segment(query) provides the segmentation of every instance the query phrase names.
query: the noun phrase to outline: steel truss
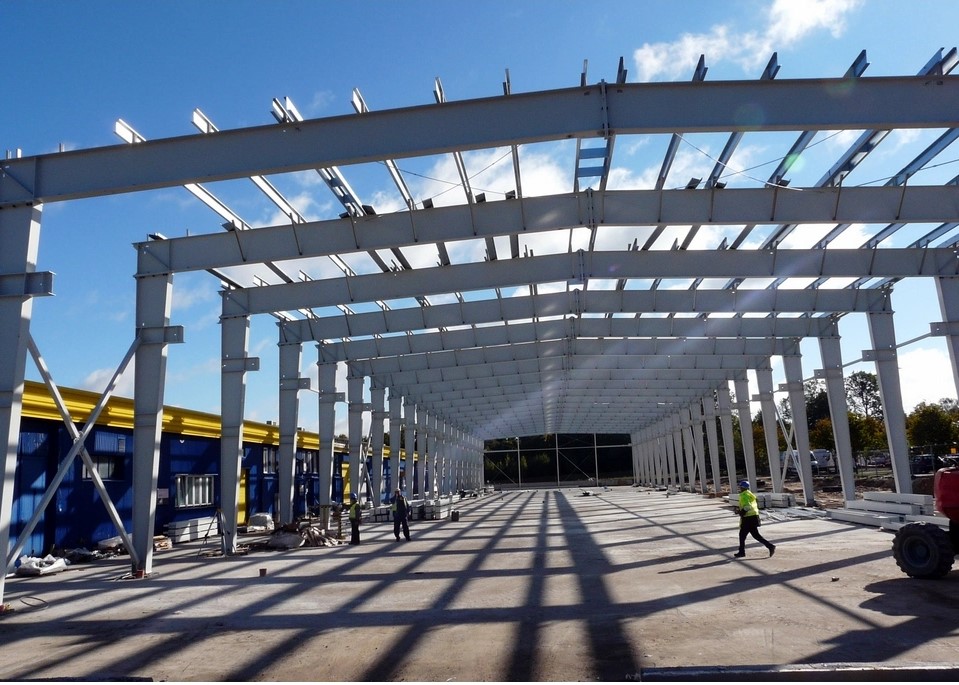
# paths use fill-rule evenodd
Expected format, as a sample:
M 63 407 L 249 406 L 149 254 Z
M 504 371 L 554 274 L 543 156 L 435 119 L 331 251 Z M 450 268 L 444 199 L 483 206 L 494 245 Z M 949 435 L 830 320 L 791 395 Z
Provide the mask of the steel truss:
M 225 553 L 234 552 L 246 374 L 260 368 L 247 349 L 250 317 L 266 314 L 278 319 L 281 515 L 290 516 L 295 435 L 304 390 L 315 390 L 321 446 L 321 488 L 329 490 L 335 403 L 348 401 L 351 458 L 360 459 L 362 435 L 369 435 L 376 469 L 381 463 L 385 420 L 392 445 L 414 451 L 432 476 L 409 486 L 423 498 L 483 484 L 483 439 L 569 431 L 630 433 L 636 481 L 719 492 L 723 480 L 736 492 L 732 415 L 749 426 L 751 401 L 761 405 L 774 490 L 781 488 L 774 393 L 789 396 L 798 454 L 807 454 L 800 341 L 818 341 L 845 493 L 852 489 L 852 460 L 845 406 L 839 326 L 848 312 L 865 313 L 873 345 L 862 357 L 877 364 L 898 491 L 910 491 L 891 295 L 900 279 L 933 278 L 940 295 L 942 319 L 929 330 L 948 339 L 956 374 L 959 331 L 958 186 L 914 183 L 915 176 L 954 141 L 959 79 L 950 75 L 956 52 L 938 52 L 917 76 L 867 78 L 863 53 L 842 78 L 778 80 L 775 56 L 757 81 L 708 83 L 703 59 L 690 83 L 628 84 L 622 62 L 614 82 L 572 88 L 519 95 L 504 81 L 502 97 L 449 101 L 437 78 L 433 105 L 372 112 L 356 90 L 353 114 L 305 121 L 290 100 L 274 100 L 275 124 L 221 131 L 198 109 L 192 117 L 200 135 L 149 141 L 120 121 L 124 145 L 5 160 L 0 171 L 0 427 L 8 441 L 0 483 L 0 549 L 8 550 L 14 469 L 32 297 L 52 293 L 52 276 L 36 270 L 41 208 L 45 203 L 182 185 L 218 215 L 216 230 L 137 243 L 136 402 L 133 569 L 149 575 L 167 344 L 180 340 L 169 319 L 175 274 L 203 270 L 222 280 L 221 493 Z M 848 182 L 857 165 L 896 128 L 945 131 L 891 181 L 878 187 Z M 571 193 L 535 196 L 520 187 L 524 145 L 575 140 Z M 610 188 L 609 182 L 624 135 L 670 136 L 655 188 Z M 434 198 L 415 199 L 401 172 L 405 160 L 453 154 L 464 202 L 434 207 Z M 338 217 L 309 222 L 267 177 L 315 169 L 345 211 Z M 794 188 L 785 177 L 819 131 L 866 130 L 814 186 Z M 290 218 L 282 225 L 254 228 L 214 196 L 208 185 L 246 177 Z M 737 145 L 755 131 L 797 133 L 767 182 L 730 173 Z M 668 179 L 674 156 L 688 135 L 726 133 L 727 143 L 707 179 Z M 386 214 L 362 203 L 347 179 L 352 165 L 383 163 L 404 209 Z M 515 188 L 482 192 L 472 181 L 467 153 L 501 147 L 512 162 Z M 877 227 L 858 249 L 825 248 L 852 223 Z M 292 277 L 283 262 L 334 261 L 343 275 L 316 278 L 305 265 Z M 316 344 L 319 388 L 301 376 L 302 345 Z M 815 225 L 832 227 L 826 237 L 794 249 L 781 246 Z M 414 266 L 404 249 L 435 244 L 436 265 Z M 905 227 L 936 224 L 906 248 L 891 242 Z M 568 248 L 535 253 L 530 243 L 561 234 Z M 757 476 L 751 431 L 742 431 L 748 478 Z M 474 241 L 481 249 L 451 260 L 450 244 Z M 772 358 L 782 358 L 787 382 L 773 388 Z M 742 121 L 743 101 L 764 112 L 762 120 Z M 733 241 L 712 239 L 711 229 L 737 227 Z M 686 230 L 670 247 L 659 240 L 671 226 Z M 348 367 L 347 392 L 335 385 L 338 364 Z M 365 272 L 348 267 L 346 259 L 360 256 L 372 265 Z M 623 249 L 609 249 L 609 235 L 631 235 Z M 809 461 L 800 457 L 804 485 L 812 482 Z M 375 498 L 381 479 L 371 474 Z

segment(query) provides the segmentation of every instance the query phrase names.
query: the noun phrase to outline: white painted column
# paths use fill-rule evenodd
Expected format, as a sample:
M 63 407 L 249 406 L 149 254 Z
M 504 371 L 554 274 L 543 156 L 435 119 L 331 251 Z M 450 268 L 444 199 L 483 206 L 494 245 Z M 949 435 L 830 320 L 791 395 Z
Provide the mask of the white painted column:
M 334 454 L 335 426 L 335 403 L 344 396 L 336 391 L 336 379 L 337 363 L 318 363 L 318 384 L 319 388 L 318 407 L 319 467 L 318 486 L 321 524 L 324 529 L 329 528 L 332 499 L 332 474 Z
M 943 321 L 931 324 L 931 331 L 933 335 L 944 336 L 950 358 L 954 384 L 958 397 L 959 395 L 959 277 L 940 277 L 935 279 L 936 289 Z
M 404 398 L 404 414 L 403 418 L 405 429 L 404 443 L 405 459 L 406 496 L 412 501 L 416 490 L 415 474 L 414 473 L 416 429 L 416 408 L 409 398 Z
M 686 472 L 681 450 L 677 445 L 675 430 L 675 424 L 673 420 L 679 418 L 674 416 L 673 419 L 664 420 L 663 425 L 663 437 L 667 453 L 670 454 L 676 468 L 677 474 L 677 485 L 681 490 L 686 486 Z M 681 448 L 681 441 L 679 445 Z
M 703 398 L 703 410 L 710 460 L 710 464 L 712 479 L 712 490 L 714 494 L 720 494 L 722 479 L 720 469 L 720 462 L 715 401 L 711 394 Z
M 703 423 L 702 406 L 701 402 L 697 400 L 690 405 L 690 411 L 691 427 L 693 438 L 693 447 L 697 465 L 697 469 L 700 475 L 700 492 L 705 494 L 707 490 L 707 479 L 705 463 L 705 448 L 703 430 Z
M 801 357 L 798 353 L 783 355 L 784 369 L 787 382 L 779 387 L 788 391 L 793 423 L 793 431 L 799 455 L 798 460 L 802 476 L 804 506 L 815 506 L 815 497 L 812 470 L 810 459 L 810 447 L 804 389 Z
M 6 208 L 0 211 L 0 279 L 11 281 L 11 293 L 0 296 L 0 435 L 3 441 L 3 452 L 0 459 L 0 558 L 3 562 L 0 577 L 0 603 L 2 603 L 7 569 L 6 560 L 10 546 L 10 530 L 12 518 L 15 473 L 21 421 L 25 368 L 32 311 L 33 295 L 50 294 L 53 276 L 36 272 L 41 219 L 42 205 Z M 40 287 L 37 278 L 47 276 L 46 286 Z M 18 283 L 18 287 L 13 290 L 12 283 Z
M 403 397 L 391 387 L 388 401 L 389 411 L 390 464 L 391 484 L 391 490 L 389 494 L 392 498 L 393 492 L 400 487 L 400 457 L 402 449 L 402 421 L 401 414 Z
M 739 418 L 741 441 L 743 449 L 746 473 L 746 478 L 754 488 L 757 487 L 757 480 L 754 439 L 748 378 L 743 374 L 743 378 L 736 378 L 734 382 L 736 397 L 736 407 Z M 735 489 L 730 492 L 739 493 L 738 483 L 740 479 L 736 478 Z
M 429 442 L 430 437 L 429 422 L 429 414 L 418 406 L 416 419 L 417 421 L 417 446 L 419 471 L 417 480 L 417 484 L 421 499 L 425 500 L 430 496 L 427 487 L 427 478 L 426 474 L 428 458 L 431 462 L 432 455 L 429 452 L 432 446 Z
M 279 348 L 279 428 L 280 440 L 278 452 L 278 469 L 279 517 L 280 523 L 291 523 L 296 515 L 293 509 L 294 493 L 294 478 L 298 415 L 298 393 L 301 386 L 300 371 L 302 348 L 301 343 L 280 343 Z
M 382 502 L 383 488 L 383 469 L 384 423 L 387 416 L 385 409 L 385 387 L 381 387 L 372 381 L 370 390 L 371 402 L 371 449 L 372 453 L 371 478 L 373 493 L 372 495 L 374 506 L 380 506 Z
M 350 493 L 356 493 L 358 502 L 363 503 L 362 486 L 361 476 L 365 470 L 365 464 L 366 458 L 362 448 L 363 428 L 362 414 L 365 408 L 363 394 L 364 376 L 349 375 L 347 388 L 348 410 L 349 467 L 349 487 L 344 490 L 344 503 L 349 503 Z
M 757 382 L 759 393 L 755 398 L 761 403 L 761 413 L 769 465 L 770 474 L 774 493 L 782 493 L 782 467 L 779 455 L 778 438 L 778 432 L 771 366 L 767 365 L 756 369 Z
M 259 359 L 247 357 L 249 337 L 249 316 L 236 316 L 232 317 L 221 317 L 221 387 L 220 508 L 223 528 L 222 543 L 224 555 L 231 555 L 236 553 L 240 470 L 244 452 L 243 437 L 243 423 L 245 404 L 245 378 L 248 371 L 259 370 Z M 140 367 L 138 353 L 137 360 L 138 375 Z
M 732 420 L 732 406 L 728 383 L 724 383 L 717 389 L 717 398 L 724 455 L 725 453 L 726 470 L 730 495 L 733 495 L 738 492 L 738 477 L 736 472 L 735 447 Z
M 909 466 L 908 443 L 905 428 L 905 417 L 902 400 L 893 316 L 894 312 L 890 311 L 870 312 L 867 317 L 873 349 L 863 351 L 863 360 L 875 362 L 878 382 L 896 490 L 899 494 L 912 494 L 912 481 Z
M 685 490 L 691 492 L 693 491 L 693 472 L 688 468 L 689 462 L 685 457 L 683 447 L 683 432 L 681 416 L 678 414 L 673 414 L 671 419 L 672 423 L 672 439 L 677 463 L 683 475 L 680 483 L 680 487 Z
M 820 351 L 824 369 L 816 370 L 815 376 L 825 379 L 827 396 L 834 438 L 836 467 L 839 473 L 844 500 L 848 501 L 856 499 L 854 456 L 852 452 L 850 431 L 848 419 L 848 408 L 846 399 L 840 339 L 837 328 L 836 335 L 819 338 Z

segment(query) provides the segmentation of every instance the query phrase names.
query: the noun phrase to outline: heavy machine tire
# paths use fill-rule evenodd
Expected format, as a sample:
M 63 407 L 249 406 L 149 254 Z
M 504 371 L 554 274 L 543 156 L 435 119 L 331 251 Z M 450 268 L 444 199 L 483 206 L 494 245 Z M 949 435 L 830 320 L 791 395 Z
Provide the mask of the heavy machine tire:
M 930 579 L 941 578 L 950 571 L 954 562 L 955 552 L 948 533 L 937 525 L 924 522 L 906 524 L 896 532 L 893 542 L 893 553 L 897 564 L 904 573 L 915 578 Z

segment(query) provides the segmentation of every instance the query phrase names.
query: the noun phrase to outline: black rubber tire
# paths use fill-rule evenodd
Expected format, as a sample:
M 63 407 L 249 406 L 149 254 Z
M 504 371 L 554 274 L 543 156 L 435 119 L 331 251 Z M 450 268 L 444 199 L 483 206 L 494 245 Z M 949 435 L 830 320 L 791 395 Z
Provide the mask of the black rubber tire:
M 906 524 L 896 532 L 893 542 L 893 554 L 899 568 L 910 577 L 928 579 L 940 578 L 948 574 L 954 564 L 955 552 L 947 532 L 937 525 L 924 522 Z

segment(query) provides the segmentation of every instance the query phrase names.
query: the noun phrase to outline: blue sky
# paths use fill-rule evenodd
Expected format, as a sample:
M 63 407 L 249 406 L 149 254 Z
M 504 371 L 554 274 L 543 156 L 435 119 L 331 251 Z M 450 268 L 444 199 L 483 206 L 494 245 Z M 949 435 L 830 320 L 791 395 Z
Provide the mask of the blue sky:
M 690 80 L 698 55 L 705 54 L 709 81 L 758 78 L 774 50 L 782 67 L 777 79 L 841 76 L 863 48 L 871 62 L 865 76 L 914 75 L 938 49 L 955 46 L 959 4 L 953 1 L 713 2 L 570 1 L 404 2 L 18 2 L 0 0 L 0 20 L 6 49 L 0 79 L 0 148 L 30 155 L 118 144 L 113 125 L 121 117 L 147 139 L 196 134 L 190 115 L 198 107 L 221 129 L 271 124 L 270 100 L 289 96 L 306 118 L 350 114 L 352 88 L 359 88 L 372 110 L 433 103 L 434 78 L 439 77 L 449 101 L 500 95 L 507 68 L 514 93 L 577 86 L 586 61 L 588 82 L 615 81 L 618 61 L 623 56 L 630 81 Z M 41 236 L 40 269 L 56 272 L 55 296 L 34 303 L 33 335 L 56 380 L 60 385 L 101 390 L 132 341 L 135 257 L 131 244 L 156 231 L 171 236 L 218 231 L 222 220 L 180 187 L 154 192 L 46 205 Z M 187 343 L 170 348 L 166 403 L 216 413 L 219 406 L 219 284 L 204 273 L 176 277 L 173 322 L 185 326 Z M 906 411 L 917 403 L 955 395 L 944 345 L 929 337 L 899 351 Z M 276 419 L 276 331 L 271 317 L 257 317 L 251 326 L 251 353 L 261 358 L 261 371 L 248 377 L 248 418 Z M 940 317 L 934 292 L 927 282 L 898 287 L 893 297 L 899 340 L 918 338 Z M 524 151 L 524 192 L 534 194 L 570 191 L 573 169 L 567 155 L 547 146 Z M 662 160 L 662 141 L 635 140 L 617 147 L 611 186 L 651 187 Z M 455 169 L 449 159 L 413 160 L 403 167 L 415 197 L 454 197 Z M 341 210 L 314 173 L 275 181 L 310 219 L 334 218 Z M 382 211 L 400 208 L 391 180 L 382 169 L 361 167 L 342 170 L 359 195 Z M 210 188 L 254 226 L 277 221 L 247 181 L 237 181 Z M 670 178 L 678 183 L 710 166 L 724 139 L 705 136 L 681 150 Z M 854 136 L 819 137 L 808 153 L 809 178 L 797 164 L 792 185 L 813 184 Z M 896 153 L 917 141 L 890 139 L 849 181 L 872 184 L 896 171 L 906 159 Z M 762 135 L 747 136 L 732 165 L 761 175 L 776 153 Z M 467 166 L 477 171 L 476 186 L 496 191 L 503 168 L 495 166 L 503 151 L 482 151 L 467 156 Z M 870 345 L 863 320 L 841 324 L 845 360 L 854 360 Z M 958 164 L 945 164 L 915 182 L 941 183 L 959 173 Z M 818 346 L 804 343 L 807 373 L 818 365 Z M 304 396 L 301 425 L 315 427 L 314 406 Z M 315 377 L 313 348 L 305 348 L 304 373 Z M 128 394 L 133 374 L 127 374 L 120 389 Z M 345 430 L 345 408 L 340 407 L 340 430 Z M 959 157 L 948 149 L 937 161 Z M 40 378 L 28 361 L 28 378 Z

